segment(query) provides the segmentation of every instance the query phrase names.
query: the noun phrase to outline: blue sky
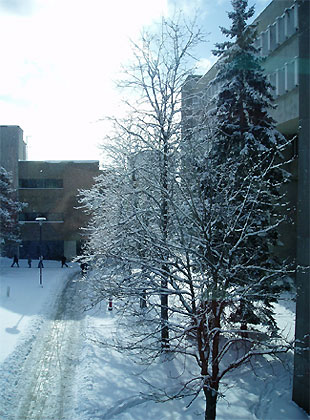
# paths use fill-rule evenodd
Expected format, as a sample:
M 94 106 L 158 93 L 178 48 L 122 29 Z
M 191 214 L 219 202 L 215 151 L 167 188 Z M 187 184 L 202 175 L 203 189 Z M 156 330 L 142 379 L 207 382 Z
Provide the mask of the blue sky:
M 109 2 L 102 0 L 0 0 L 0 37 L 2 41 L 0 71 L 0 125 L 18 124 L 24 131 L 24 136 L 28 143 L 28 158 L 35 160 L 76 159 L 99 159 L 100 155 L 97 147 L 104 135 L 104 126 L 96 121 L 103 116 L 116 112 L 119 105 L 113 82 L 121 65 L 130 57 L 129 38 L 136 38 L 143 25 L 149 25 L 163 14 L 167 15 L 174 7 L 182 9 L 186 16 L 191 17 L 198 11 L 198 22 L 208 34 L 206 43 L 196 52 L 201 60 L 199 71 L 204 72 L 214 61 L 211 51 L 215 43 L 223 40 L 219 26 L 229 26 L 226 10 L 231 10 L 230 0 L 130 0 L 116 0 Z M 256 16 L 271 0 L 256 0 Z M 254 4 L 253 0 L 249 0 L 249 5 Z

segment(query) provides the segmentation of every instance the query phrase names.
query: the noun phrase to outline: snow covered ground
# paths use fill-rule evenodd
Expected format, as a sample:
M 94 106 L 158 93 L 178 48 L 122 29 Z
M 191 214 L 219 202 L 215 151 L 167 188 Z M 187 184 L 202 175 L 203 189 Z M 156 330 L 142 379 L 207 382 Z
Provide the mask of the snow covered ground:
M 63 320 L 63 313 L 68 314 L 69 308 L 65 312 L 62 298 L 68 296 L 67 284 L 75 284 L 66 280 L 79 276 L 79 267 L 74 265 L 70 268 L 60 268 L 60 262 L 44 261 L 43 278 L 43 288 L 39 284 L 39 271 L 37 267 L 38 261 L 33 263 L 33 268 L 28 268 L 26 261 L 20 260 L 20 268 L 10 266 L 11 262 L 6 259 L 1 259 L 0 276 L 0 416 L 1 420 L 51 419 L 60 420 L 58 406 L 63 412 L 64 402 L 64 397 L 68 395 L 64 386 L 70 383 L 74 372 L 64 355 L 71 354 L 73 341 L 76 348 L 80 345 L 80 337 L 73 339 L 82 324 L 70 318 Z M 70 373 L 66 367 L 70 367 Z
M 183 368 L 176 360 L 167 362 L 159 361 L 147 369 L 136 364 L 128 357 L 98 343 L 113 337 L 114 332 L 127 333 L 118 329 L 116 307 L 110 313 L 105 302 L 88 312 L 82 312 L 81 297 L 86 286 L 82 281 L 78 266 L 72 264 L 69 269 L 61 269 L 59 262 L 46 261 L 43 273 L 43 289 L 39 285 L 39 271 L 36 267 L 29 269 L 25 261 L 20 261 L 20 268 L 11 268 L 9 259 L 1 259 L 0 278 L 0 420 L 7 420 L 143 420 L 202 420 L 204 416 L 204 402 L 201 396 L 187 409 L 188 400 L 175 400 L 160 404 L 147 399 L 148 388 L 147 381 L 155 385 L 173 386 Z M 226 419 L 247 420 L 251 419 L 274 420 L 282 419 L 293 420 L 309 418 L 291 400 L 292 355 L 288 354 L 281 360 L 270 362 L 263 358 L 256 362 L 254 373 L 249 365 L 229 376 L 229 386 L 223 389 L 226 398 L 219 401 L 217 416 L 219 420 Z M 294 333 L 294 310 L 292 302 L 284 301 L 277 309 L 281 326 L 290 334 Z

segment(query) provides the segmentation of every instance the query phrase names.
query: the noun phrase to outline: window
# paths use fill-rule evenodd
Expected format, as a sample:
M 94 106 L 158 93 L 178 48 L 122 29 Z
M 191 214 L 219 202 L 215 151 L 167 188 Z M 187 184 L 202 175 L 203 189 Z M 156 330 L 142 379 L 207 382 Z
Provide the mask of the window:
M 293 6 L 294 20 L 294 28 L 296 32 L 299 28 L 298 15 L 298 3 L 295 3 L 294 8 Z
M 35 188 L 48 189 L 63 188 L 63 180 L 61 179 L 20 179 L 19 182 L 19 187 L 22 188 Z
M 273 51 L 276 47 L 276 25 L 274 24 L 268 28 L 268 49 L 269 51 Z
M 262 32 L 261 35 L 261 54 L 262 56 L 266 56 L 268 53 L 268 32 Z
M 276 88 L 276 72 L 274 72 L 270 74 L 269 77 L 269 81 L 270 83 L 273 87 Z M 276 93 L 275 89 L 274 90 L 272 90 L 272 94 L 275 95 L 275 91 Z
M 288 91 L 292 90 L 295 86 L 295 61 L 290 61 L 292 62 L 286 63 L 285 68 L 285 73 L 286 71 L 285 78 L 285 90 Z
M 47 221 L 62 221 L 64 220 L 64 216 L 63 213 L 47 213 L 29 212 L 19 213 L 19 221 L 36 221 L 34 220 L 38 217 L 45 217 Z
M 63 188 L 63 181 L 60 179 L 45 179 L 44 186 L 44 188 Z
M 297 86 L 299 85 L 299 64 L 298 57 L 295 57 L 294 64 L 294 85 Z
M 284 18 L 283 16 L 277 19 L 276 28 L 276 41 L 277 45 L 279 45 L 285 41 L 285 31 Z
M 276 95 L 279 96 L 284 94 L 285 92 L 285 68 L 280 68 L 282 69 L 278 69 L 276 75 Z
M 34 221 L 36 217 L 38 217 L 37 213 L 27 212 L 29 213 L 23 213 L 19 214 L 19 221 Z
M 294 157 L 298 156 L 298 136 L 295 136 L 292 141 L 292 156 Z
M 296 30 L 295 26 L 296 24 L 296 22 L 294 8 L 293 8 L 286 10 L 285 17 L 285 34 L 286 38 L 288 38 L 294 34 Z
M 260 54 L 261 46 L 261 37 L 259 36 L 255 39 L 254 44 L 257 49 L 258 49 L 258 53 Z

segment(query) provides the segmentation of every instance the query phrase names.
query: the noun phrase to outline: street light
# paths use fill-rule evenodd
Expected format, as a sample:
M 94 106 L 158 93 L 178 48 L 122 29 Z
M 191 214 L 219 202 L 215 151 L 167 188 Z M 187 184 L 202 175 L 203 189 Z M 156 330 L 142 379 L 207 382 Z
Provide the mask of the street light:
M 42 274 L 43 259 L 42 252 L 42 223 L 47 220 L 46 219 L 45 217 L 38 217 L 34 220 L 39 223 L 40 229 L 40 258 L 39 262 L 40 274 L 40 278 L 39 283 L 41 287 L 43 287 Z

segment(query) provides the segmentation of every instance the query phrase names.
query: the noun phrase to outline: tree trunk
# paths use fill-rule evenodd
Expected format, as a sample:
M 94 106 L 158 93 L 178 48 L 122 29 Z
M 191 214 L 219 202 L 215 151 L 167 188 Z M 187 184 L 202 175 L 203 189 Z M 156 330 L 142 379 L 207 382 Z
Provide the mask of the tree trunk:
M 161 345 L 162 351 L 165 351 L 169 349 L 169 338 L 168 317 L 168 304 L 167 283 L 167 279 L 162 279 L 161 284 L 161 290 L 162 288 L 160 299 L 161 297 Z
M 166 245 L 168 234 L 168 138 L 164 132 L 162 137 L 163 145 L 163 166 L 161 175 L 162 193 L 161 213 L 163 241 Z M 169 339 L 168 316 L 168 292 L 167 294 L 168 283 L 169 269 L 167 264 L 163 264 L 162 268 L 163 274 L 164 272 L 161 282 L 161 341 L 162 351 L 165 351 L 169 349 Z M 167 253 L 165 248 L 163 259 L 167 259 Z
M 216 408 L 219 385 L 218 374 L 219 376 L 219 363 L 218 359 L 219 353 L 219 344 L 220 336 L 219 332 L 216 332 L 213 338 L 212 349 L 212 376 L 211 380 L 208 385 L 211 387 L 207 388 L 204 388 L 206 403 L 205 420 L 215 420 L 216 414 Z M 220 324 L 219 305 L 216 300 L 212 300 L 211 306 L 213 315 L 211 330 L 215 328 L 220 329 Z
M 144 289 L 140 298 L 140 307 L 141 309 L 145 309 L 147 307 L 146 298 L 146 292 Z
M 240 328 L 242 332 L 241 333 L 241 337 L 244 338 L 248 338 L 247 325 L 247 323 L 243 323 L 245 322 L 241 323 L 241 328 Z
M 204 391 L 206 402 L 205 416 L 205 420 L 215 420 L 216 416 L 217 392 L 211 389 L 208 389 L 204 390 Z

